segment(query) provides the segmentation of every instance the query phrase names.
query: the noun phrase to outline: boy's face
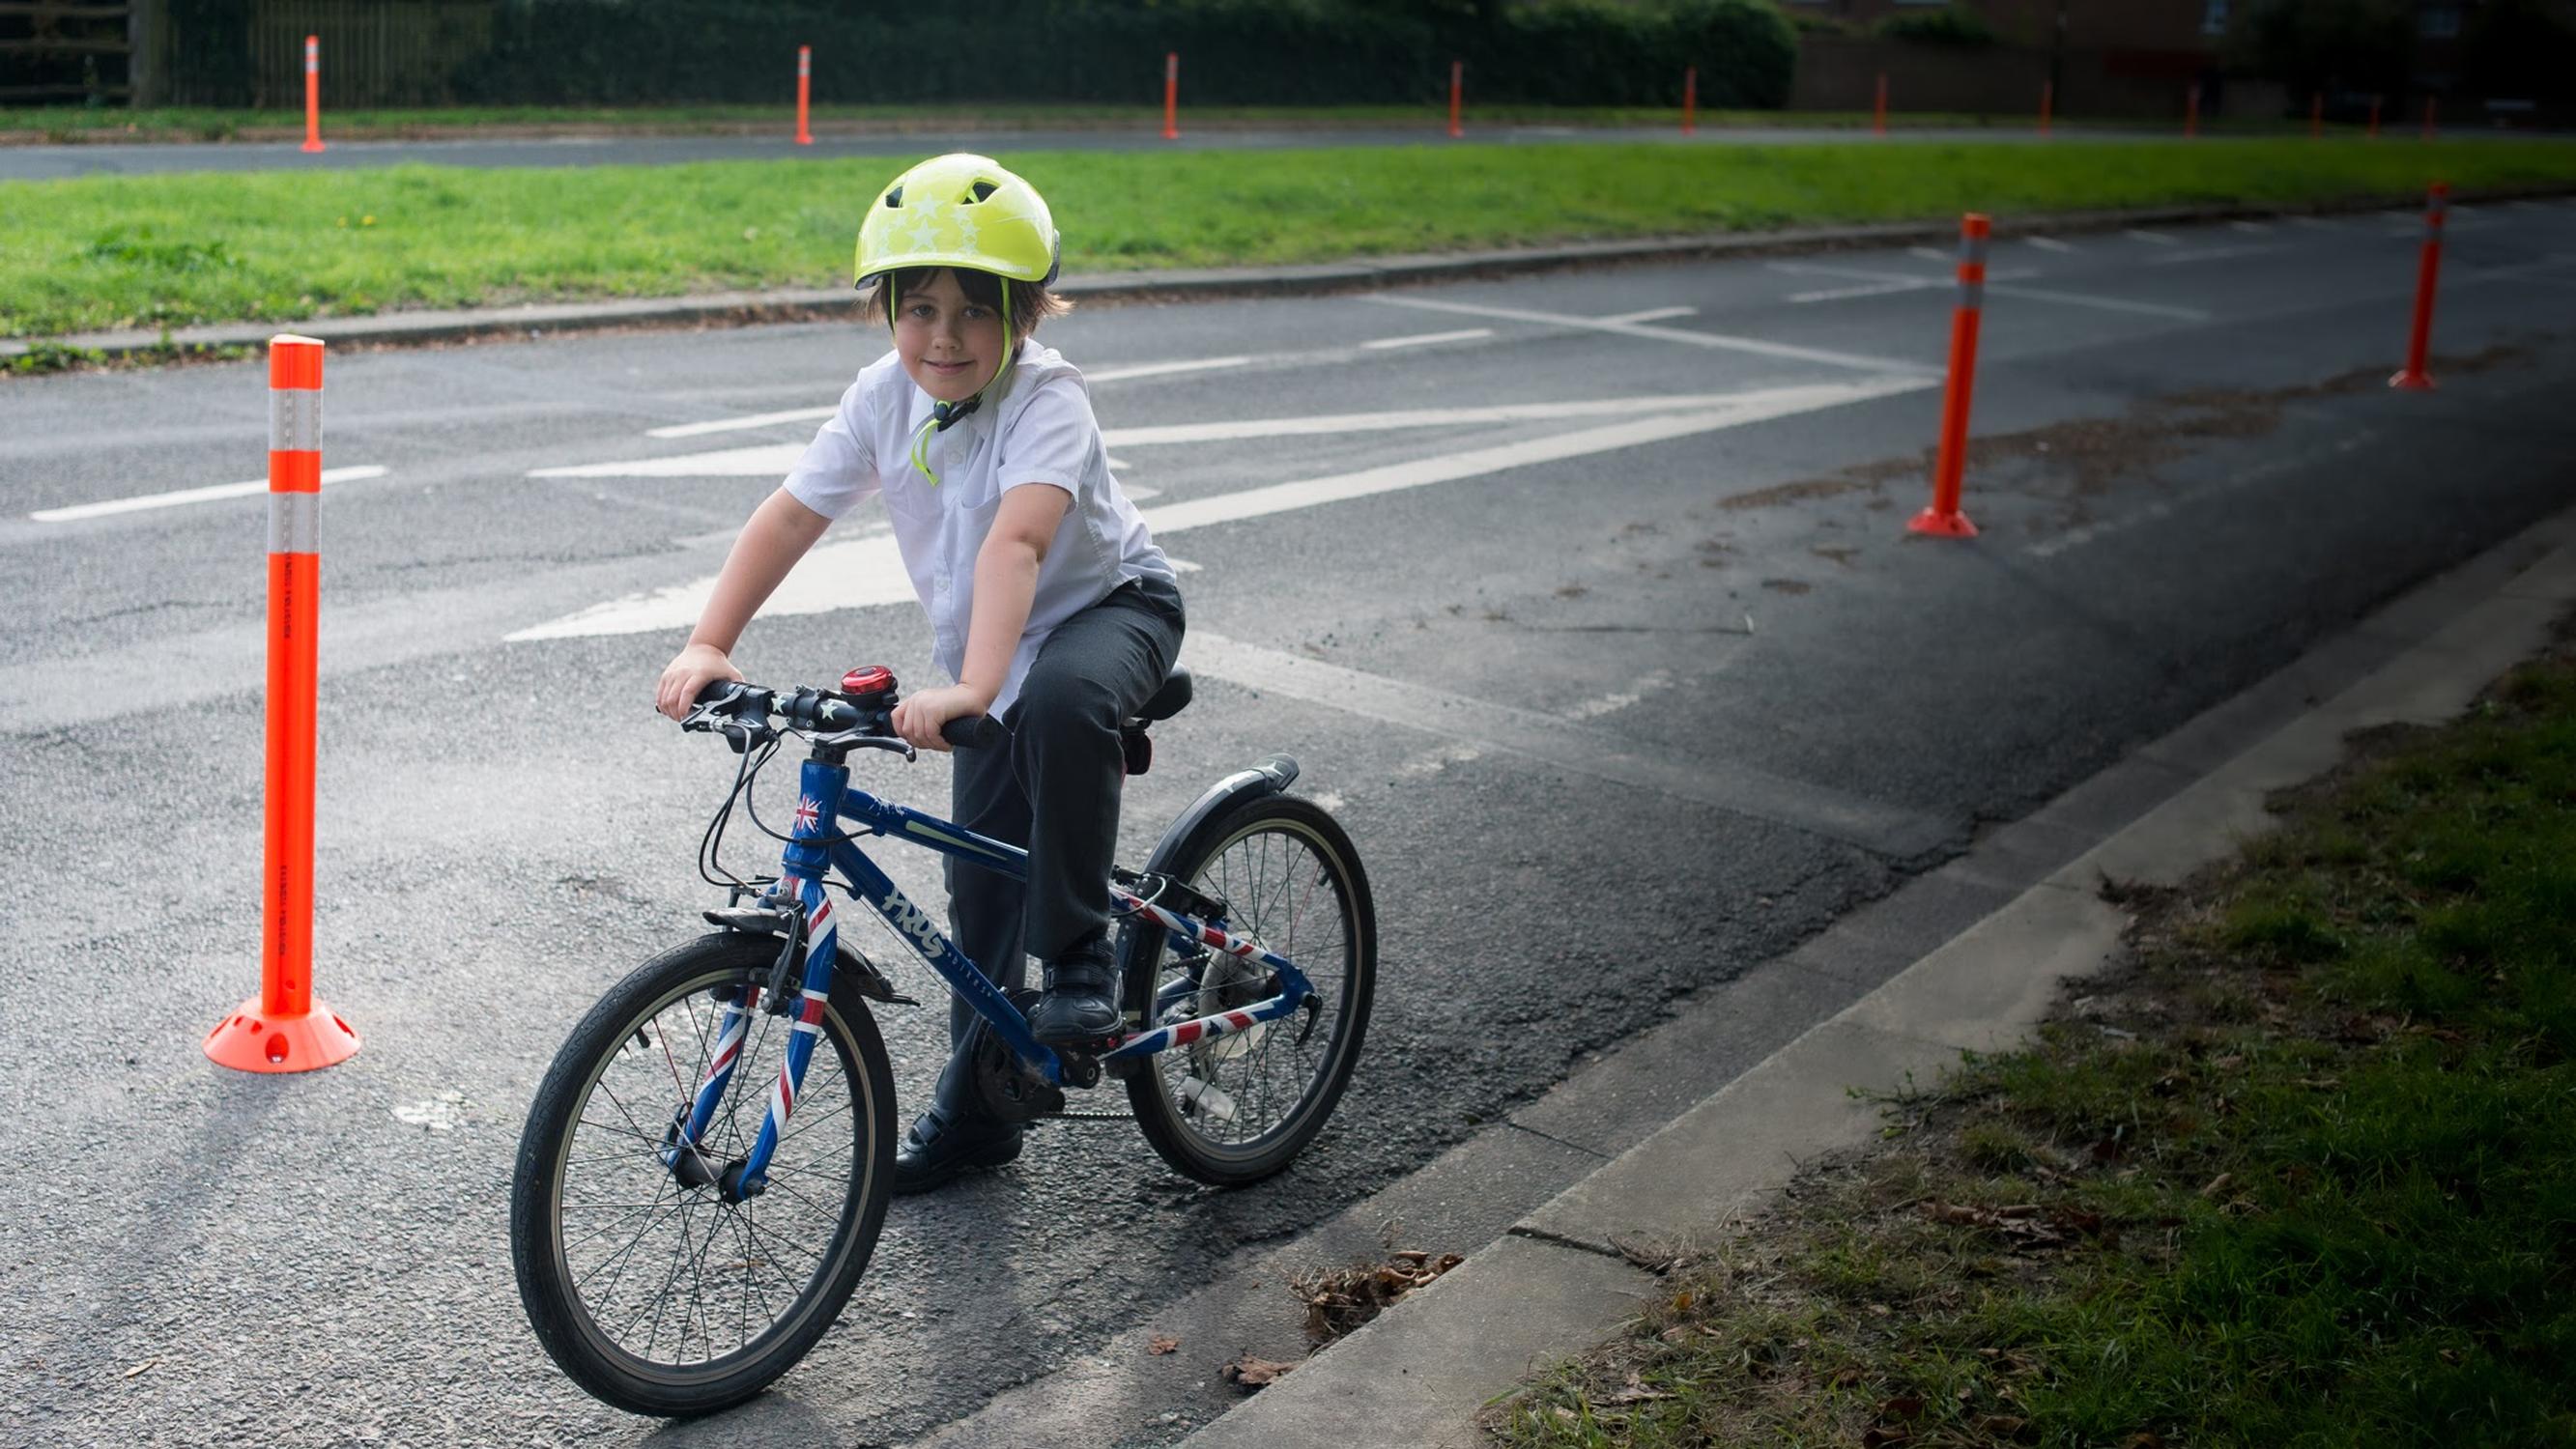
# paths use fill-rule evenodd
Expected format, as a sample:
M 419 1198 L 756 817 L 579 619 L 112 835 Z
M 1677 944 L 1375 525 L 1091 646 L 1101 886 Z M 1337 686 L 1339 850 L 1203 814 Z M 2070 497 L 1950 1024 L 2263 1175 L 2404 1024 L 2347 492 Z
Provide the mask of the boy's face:
M 997 311 L 969 300 L 950 271 L 942 269 L 930 283 L 899 292 L 893 331 L 899 359 L 908 376 L 926 393 L 940 402 L 959 403 L 976 394 L 991 380 L 1005 355 L 1004 327 Z

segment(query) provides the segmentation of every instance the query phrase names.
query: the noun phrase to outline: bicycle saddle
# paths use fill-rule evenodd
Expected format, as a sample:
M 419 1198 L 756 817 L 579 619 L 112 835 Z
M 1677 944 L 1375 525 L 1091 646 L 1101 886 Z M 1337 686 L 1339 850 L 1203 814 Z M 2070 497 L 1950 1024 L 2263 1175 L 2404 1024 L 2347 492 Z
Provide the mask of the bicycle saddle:
M 1138 710 L 1136 718 L 1149 722 L 1165 720 L 1175 715 L 1189 704 L 1194 695 L 1191 674 L 1185 667 L 1175 666 L 1158 689 Z

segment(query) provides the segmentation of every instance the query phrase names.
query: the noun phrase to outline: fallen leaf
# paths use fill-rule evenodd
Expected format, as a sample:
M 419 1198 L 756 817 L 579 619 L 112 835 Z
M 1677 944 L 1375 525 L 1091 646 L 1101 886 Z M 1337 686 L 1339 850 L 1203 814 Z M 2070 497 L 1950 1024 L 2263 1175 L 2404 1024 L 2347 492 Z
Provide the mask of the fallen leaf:
M 1981 1433 L 2008 1438 L 2018 1436 L 2027 1426 L 2027 1421 L 2021 1417 L 2009 1415 L 1986 1415 L 1976 1421 L 1976 1427 Z
M 1903 1420 L 1908 1421 L 1921 1417 L 1925 1407 L 1925 1401 L 1919 1396 L 1908 1395 L 1890 1398 L 1879 1407 L 1879 1417 L 1888 1420 Z
M 1221 1371 L 1222 1376 L 1229 1382 L 1248 1390 L 1257 1389 L 1273 1382 L 1297 1368 L 1298 1363 L 1274 1361 L 1248 1354 L 1225 1365 Z
M 131 1379 L 156 1366 L 159 1361 L 157 1357 L 139 1363 L 124 1371 L 121 1377 L 125 1379 Z
M 1860 1442 L 1863 1449 L 1887 1449 L 1910 1442 L 1911 1436 L 1908 1430 L 1901 1428 L 1891 1428 L 1873 1427 L 1864 1432 Z
M 1176 1352 L 1181 1342 L 1175 1337 L 1156 1335 L 1150 1339 L 1147 1349 L 1148 1354 L 1154 1356 L 1165 1356 Z
M 2233 1184 L 2233 1174 L 2222 1172 L 2199 1190 L 2198 1195 L 2206 1199 L 2215 1200 Z
M 1857 1383 L 1862 1378 L 1859 1368 L 1847 1366 L 1836 1372 L 1830 1381 L 1834 1387 L 1848 1387 Z

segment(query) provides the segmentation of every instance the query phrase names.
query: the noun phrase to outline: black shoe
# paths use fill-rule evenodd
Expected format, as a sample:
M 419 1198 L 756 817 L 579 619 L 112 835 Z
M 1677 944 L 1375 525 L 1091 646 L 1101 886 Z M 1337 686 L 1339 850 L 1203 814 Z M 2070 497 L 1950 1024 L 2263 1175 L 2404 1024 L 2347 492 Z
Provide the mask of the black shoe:
M 1018 1126 L 986 1123 L 944 1122 L 933 1113 L 924 1113 L 913 1125 L 896 1152 L 889 1186 L 892 1195 L 905 1196 L 929 1192 L 943 1186 L 968 1168 L 994 1168 L 1014 1160 L 1021 1151 L 1022 1130 Z
M 895 1153 L 889 1191 L 899 1196 L 929 1192 L 944 1185 L 968 1168 L 993 1168 L 1017 1158 L 1021 1145 L 1021 1127 L 993 1121 L 975 1100 L 974 1076 L 977 1041 L 986 1029 L 979 1020 L 963 1043 L 954 1049 L 937 1082 L 927 1109 L 916 1119 Z
M 1118 1036 L 1121 1024 L 1116 992 L 1117 974 L 1113 955 L 1105 934 L 1095 934 L 1044 967 L 1044 991 L 1028 1019 L 1033 1034 L 1042 1045 L 1086 1044 Z

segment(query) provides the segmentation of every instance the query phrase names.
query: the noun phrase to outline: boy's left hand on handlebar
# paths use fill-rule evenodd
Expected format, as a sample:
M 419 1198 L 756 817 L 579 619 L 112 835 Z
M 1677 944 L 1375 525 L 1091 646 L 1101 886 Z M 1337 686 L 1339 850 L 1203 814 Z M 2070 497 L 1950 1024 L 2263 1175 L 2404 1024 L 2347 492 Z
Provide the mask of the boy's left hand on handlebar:
M 918 692 L 899 701 L 890 718 L 897 734 L 918 748 L 948 753 L 952 746 L 941 736 L 941 727 L 952 720 L 983 715 L 989 710 L 990 702 L 965 685 L 954 685 Z

